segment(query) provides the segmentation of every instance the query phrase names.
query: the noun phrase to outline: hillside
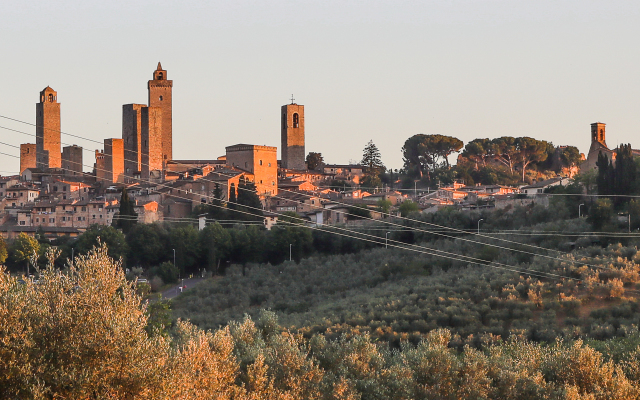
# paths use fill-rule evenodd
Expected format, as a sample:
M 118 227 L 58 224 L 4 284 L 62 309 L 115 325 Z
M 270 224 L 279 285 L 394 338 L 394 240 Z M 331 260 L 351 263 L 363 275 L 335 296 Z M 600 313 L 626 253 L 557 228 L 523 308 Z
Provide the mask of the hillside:
M 578 248 L 569 253 L 557 251 L 546 252 L 534 247 L 518 246 L 519 251 L 508 251 L 461 239 L 439 239 L 423 243 L 425 247 L 493 261 L 493 267 L 399 249 L 373 249 L 354 254 L 310 257 L 298 263 L 288 262 L 275 266 L 268 264 L 247 265 L 243 272 L 241 266 L 232 266 L 225 276 L 212 278 L 175 300 L 172 306 L 175 318 L 187 318 L 200 327 L 207 329 L 217 328 L 232 320 L 240 320 L 246 314 L 255 316 L 263 309 L 274 310 L 283 326 L 310 336 L 316 332 L 334 338 L 343 333 L 368 332 L 375 338 L 398 345 L 402 339 L 416 343 L 435 328 L 447 328 L 454 334 L 453 345 L 471 344 L 478 345 L 515 336 L 541 342 L 553 342 L 557 337 L 602 339 L 624 336 L 631 326 L 640 324 L 638 309 L 640 258 L 632 238 L 625 246 L 615 243 L 602 249 L 601 244 L 607 240 L 605 232 L 598 238 L 574 233 L 589 230 L 584 220 L 570 220 L 557 223 L 548 223 L 522 228 L 522 232 L 557 232 L 562 229 L 571 234 L 525 236 L 525 243 L 566 248 L 571 245 Z

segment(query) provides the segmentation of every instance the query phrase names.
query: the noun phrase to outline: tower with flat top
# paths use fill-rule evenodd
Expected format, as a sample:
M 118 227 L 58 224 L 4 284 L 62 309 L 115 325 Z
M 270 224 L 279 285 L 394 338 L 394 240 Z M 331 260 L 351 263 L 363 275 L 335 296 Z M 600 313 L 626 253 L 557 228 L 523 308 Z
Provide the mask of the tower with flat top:
M 48 86 L 40 92 L 40 101 L 36 105 L 36 167 L 45 170 L 49 168 L 61 168 L 61 122 L 60 104 L 57 100 L 57 92 Z
M 305 157 L 305 132 L 304 109 L 304 105 L 295 104 L 292 97 L 292 103 L 281 106 L 281 166 L 287 169 L 306 170 Z

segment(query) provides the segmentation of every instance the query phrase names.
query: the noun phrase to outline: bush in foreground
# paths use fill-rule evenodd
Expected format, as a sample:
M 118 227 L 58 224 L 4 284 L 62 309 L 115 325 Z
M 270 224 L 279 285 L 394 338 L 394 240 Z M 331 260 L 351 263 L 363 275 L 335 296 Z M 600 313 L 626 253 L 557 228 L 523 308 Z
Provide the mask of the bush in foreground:
M 451 332 L 441 329 L 432 330 L 417 347 L 404 343 L 399 350 L 375 342 L 367 335 L 342 336 L 338 341 L 315 335 L 309 340 L 280 328 L 273 313 L 263 312 L 255 323 L 249 317 L 218 330 L 205 332 L 180 320 L 170 333 L 158 318 L 150 318 L 147 306 L 136 292 L 134 284 L 127 281 L 120 265 L 109 258 L 104 245 L 75 260 L 74 266 L 63 271 L 52 268 L 54 254 L 50 253 L 50 266 L 40 272 L 38 280 L 21 283 L 4 271 L 0 275 L 0 397 L 34 399 L 68 398 L 83 399 L 366 399 L 638 399 L 640 372 L 638 338 L 599 347 L 616 353 L 613 357 L 579 341 L 548 346 L 515 339 L 480 350 L 467 347 L 460 353 L 450 347 Z

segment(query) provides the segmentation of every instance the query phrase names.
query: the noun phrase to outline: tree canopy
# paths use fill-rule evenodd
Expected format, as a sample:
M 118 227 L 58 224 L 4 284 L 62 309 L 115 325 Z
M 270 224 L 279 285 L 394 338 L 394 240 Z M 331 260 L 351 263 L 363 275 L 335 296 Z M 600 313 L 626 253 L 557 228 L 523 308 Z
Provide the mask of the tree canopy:
M 318 152 L 309 152 L 306 158 L 307 168 L 310 170 L 316 170 L 321 168 L 324 164 L 324 160 L 322 154 Z
M 421 178 L 426 170 L 431 175 L 440 165 L 446 168 L 450 167 L 448 159 L 449 155 L 460 150 L 463 146 L 463 142 L 454 137 L 435 134 L 431 135 L 418 134 L 407 139 L 402 149 L 405 168 L 416 170 Z

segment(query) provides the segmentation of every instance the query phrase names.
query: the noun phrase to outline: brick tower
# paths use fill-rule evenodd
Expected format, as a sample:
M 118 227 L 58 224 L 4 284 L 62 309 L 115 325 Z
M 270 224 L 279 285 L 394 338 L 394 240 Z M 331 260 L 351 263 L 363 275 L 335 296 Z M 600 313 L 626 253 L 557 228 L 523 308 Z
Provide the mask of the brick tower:
M 157 68 L 153 74 L 153 80 L 148 81 L 148 107 L 156 107 L 160 109 L 162 113 L 161 133 L 162 153 L 162 160 L 163 164 L 172 159 L 172 92 L 173 80 L 167 80 L 167 71 L 163 69 L 159 61 Z
M 138 175 L 142 169 L 141 163 L 142 161 L 141 157 L 142 153 L 141 150 L 142 146 L 141 137 L 142 132 L 141 121 L 141 110 L 148 106 L 140 104 L 123 104 L 122 137 L 124 141 L 125 176 L 130 178 Z
M 28 168 L 36 168 L 37 163 L 36 162 L 36 144 L 20 144 L 20 175 Z
M 43 170 L 50 168 L 61 168 L 61 133 L 60 104 L 57 100 L 57 92 L 48 86 L 44 90 L 40 92 L 40 102 L 36 104 L 36 155 L 37 167 Z
M 305 157 L 305 136 L 304 113 L 304 106 L 294 103 L 292 98 L 292 103 L 281 107 L 281 159 L 283 168 L 301 170 L 306 170 Z

